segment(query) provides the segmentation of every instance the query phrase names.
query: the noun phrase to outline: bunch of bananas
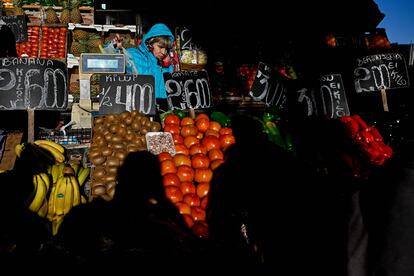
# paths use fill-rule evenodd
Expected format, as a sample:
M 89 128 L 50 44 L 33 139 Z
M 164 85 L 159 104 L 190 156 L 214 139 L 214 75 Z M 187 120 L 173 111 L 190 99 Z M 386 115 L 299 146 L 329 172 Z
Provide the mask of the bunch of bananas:
M 65 148 L 61 145 L 50 140 L 46 140 L 41 139 L 33 141 L 33 144 L 45 150 L 50 153 L 53 157 L 56 163 L 61 163 L 65 162 L 66 158 L 65 157 Z M 20 144 L 16 145 L 15 151 L 17 156 L 20 157 L 22 152 L 24 151 L 27 146 L 27 144 L 22 143 L 24 144 Z
M 84 184 L 90 173 L 90 168 L 81 166 L 78 164 L 71 164 L 60 163 L 52 165 L 48 170 L 48 173 L 40 173 L 33 176 L 33 181 L 35 189 L 33 199 L 28 208 L 42 217 L 46 217 L 52 224 L 52 231 L 53 235 L 56 235 L 65 215 L 71 210 L 71 208 L 80 204 L 84 204 L 88 202 L 87 197 L 81 193 L 81 188 Z

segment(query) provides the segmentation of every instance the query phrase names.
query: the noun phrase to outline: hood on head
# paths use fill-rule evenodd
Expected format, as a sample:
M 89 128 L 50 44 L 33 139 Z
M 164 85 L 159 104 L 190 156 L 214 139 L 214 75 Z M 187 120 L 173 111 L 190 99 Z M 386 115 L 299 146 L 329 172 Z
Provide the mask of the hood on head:
M 153 25 L 149 31 L 144 35 L 143 40 L 143 45 L 146 45 L 146 41 L 151 38 L 153 37 L 164 36 L 169 36 L 171 39 L 171 41 L 174 41 L 174 36 L 170 30 L 166 25 L 162 23 L 158 23 L 158 24 Z

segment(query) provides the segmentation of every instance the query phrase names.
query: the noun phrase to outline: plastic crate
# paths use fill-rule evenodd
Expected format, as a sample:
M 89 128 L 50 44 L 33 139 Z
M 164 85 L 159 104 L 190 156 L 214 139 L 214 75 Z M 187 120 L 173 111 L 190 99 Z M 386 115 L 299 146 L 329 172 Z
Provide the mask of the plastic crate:
M 90 143 L 91 141 L 92 133 L 91 128 L 84 128 L 82 129 L 73 129 L 65 130 L 65 133 L 61 131 L 49 130 L 41 130 L 38 135 L 37 139 L 42 139 L 51 140 L 55 142 L 63 145 L 74 144 L 81 144 Z

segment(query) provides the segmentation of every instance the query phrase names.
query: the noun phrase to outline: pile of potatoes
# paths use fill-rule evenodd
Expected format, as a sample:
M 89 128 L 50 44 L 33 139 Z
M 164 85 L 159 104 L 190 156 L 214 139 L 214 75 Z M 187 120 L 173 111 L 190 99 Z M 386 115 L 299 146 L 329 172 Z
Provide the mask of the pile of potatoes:
M 125 111 L 119 114 L 111 114 L 94 118 L 93 134 L 92 141 L 88 156 L 93 165 L 92 168 L 91 197 L 101 197 L 108 201 L 112 200 L 115 192 L 116 180 L 117 168 L 122 165 L 128 153 L 138 151 L 147 150 L 145 135 L 148 132 L 156 132 L 161 130 L 161 123 L 152 120 L 148 117 L 136 111 L 129 112 Z

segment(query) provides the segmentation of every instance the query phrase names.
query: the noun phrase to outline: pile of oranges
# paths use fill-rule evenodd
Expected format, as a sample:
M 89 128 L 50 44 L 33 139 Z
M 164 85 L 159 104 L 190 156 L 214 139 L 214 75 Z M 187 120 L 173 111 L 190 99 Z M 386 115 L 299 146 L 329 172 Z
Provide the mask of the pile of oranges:
M 222 127 L 218 122 L 210 120 L 207 114 L 201 113 L 194 118 L 188 117 L 181 119 L 176 114 L 170 114 L 166 116 L 163 124 L 163 130 L 172 134 L 174 141 L 176 153 L 173 157 L 169 152 L 163 152 L 158 155 L 161 167 L 161 173 L 163 177 L 163 184 L 166 195 L 174 204 L 183 216 L 186 223 L 196 236 L 203 237 L 208 237 L 208 226 L 206 222 L 206 214 L 205 210 L 207 205 L 210 185 L 213 175 L 213 171 L 224 162 L 224 152 L 227 147 L 236 142 L 231 128 L 227 127 Z

